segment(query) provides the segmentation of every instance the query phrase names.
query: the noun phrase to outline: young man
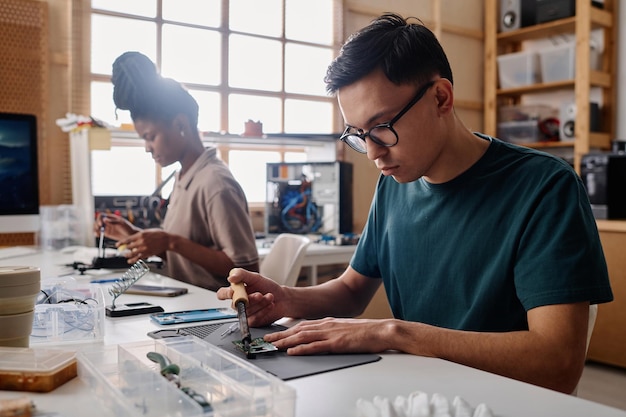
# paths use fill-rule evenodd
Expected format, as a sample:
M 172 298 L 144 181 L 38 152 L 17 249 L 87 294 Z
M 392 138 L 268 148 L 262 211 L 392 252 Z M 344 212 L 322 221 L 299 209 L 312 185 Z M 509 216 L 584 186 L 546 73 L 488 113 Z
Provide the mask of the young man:
M 326 79 L 329 92 L 336 94 L 347 127 L 340 139 L 372 160 L 381 171 L 369 218 L 349 267 L 336 279 L 314 287 L 286 288 L 248 271 L 234 269 L 229 281 L 246 283 L 250 298 L 250 325 L 263 325 L 285 316 L 298 318 L 351 317 L 361 313 L 383 282 L 395 319 L 377 320 L 329 318 L 301 322 L 289 330 L 266 336 L 267 340 L 295 355 L 325 352 L 379 352 L 390 350 L 442 358 L 567 393 L 576 389 L 585 361 L 589 305 L 613 300 L 607 270 L 594 218 L 582 183 L 574 171 L 558 158 L 469 131 L 455 113 L 452 73 L 446 56 L 435 36 L 421 24 L 410 22 L 388 13 L 351 37 L 329 68 Z M 232 297 L 230 288 L 221 288 L 217 296 L 222 299 Z

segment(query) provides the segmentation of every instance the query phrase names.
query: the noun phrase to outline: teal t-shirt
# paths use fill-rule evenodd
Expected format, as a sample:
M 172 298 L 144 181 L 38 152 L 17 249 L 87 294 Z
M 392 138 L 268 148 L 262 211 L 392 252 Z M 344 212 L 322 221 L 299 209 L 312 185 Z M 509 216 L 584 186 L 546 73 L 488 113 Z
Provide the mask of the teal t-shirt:
M 600 303 L 613 300 L 607 269 L 596 225 L 584 187 L 576 172 L 564 161 L 551 155 L 479 135 L 492 142 L 480 160 L 464 173 L 444 184 L 430 184 L 422 178 L 410 183 L 400 184 L 390 177 L 380 176 L 368 219 L 350 266 L 365 276 L 383 279 L 391 309 L 396 318 L 422 322 L 446 328 L 479 331 L 511 331 L 528 329 L 526 311 L 538 306 L 585 301 Z

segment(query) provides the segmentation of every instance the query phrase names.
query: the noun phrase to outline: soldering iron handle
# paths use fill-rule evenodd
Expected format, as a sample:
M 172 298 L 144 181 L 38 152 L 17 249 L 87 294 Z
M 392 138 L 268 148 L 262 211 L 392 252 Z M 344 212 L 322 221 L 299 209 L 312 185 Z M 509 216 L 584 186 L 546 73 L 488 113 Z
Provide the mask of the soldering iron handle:
M 245 287 L 243 283 L 237 283 L 235 284 L 231 283 L 231 287 L 234 291 L 232 300 L 234 305 L 237 305 L 237 303 L 242 302 L 247 306 L 248 304 L 248 295 L 246 291 Z

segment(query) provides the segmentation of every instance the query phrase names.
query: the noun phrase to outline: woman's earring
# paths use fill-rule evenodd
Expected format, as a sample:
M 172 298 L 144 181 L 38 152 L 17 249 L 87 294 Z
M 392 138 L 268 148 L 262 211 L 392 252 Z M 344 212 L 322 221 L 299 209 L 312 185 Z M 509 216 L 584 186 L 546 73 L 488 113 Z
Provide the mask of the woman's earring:
M 182 129 L 180 132 L 180 136 L 183 137 L 185 136 L 184 132 Z

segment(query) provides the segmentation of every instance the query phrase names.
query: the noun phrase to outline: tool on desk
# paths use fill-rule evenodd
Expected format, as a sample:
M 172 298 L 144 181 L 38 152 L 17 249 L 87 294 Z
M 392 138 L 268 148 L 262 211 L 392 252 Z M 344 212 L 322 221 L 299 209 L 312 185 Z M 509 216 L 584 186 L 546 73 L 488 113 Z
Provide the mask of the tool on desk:
M 151 296 L 174 297 L 188 293 L 188 289 L 184 287 L 165 286 L 157 285 L 144 285 L 136 284 L 129 287 L 125 292 L 127 294 L 149 295 Z
M 236 308 L 239 322 L 239 326 L 242 336 L 241 342 L 244 347 L 244 352 L 249 359 L 254 358 L 254 353 L 251 351 L 250 346 L 252 339 L 249 328 L 247 314 L 248 296 L 245 287 L 243 283 L 237 283 L 235 284 L 231 283 L 231 288 L 233 288 L 233 302 Z
M 118 282 L 122 279 L 120 278 L 109 278 L 107 279 L 95 279 L 90 281 L 90 283 L 96 284 L 113 283 Z
M 118 282 L 113 283 L 112 287 L 108 289 L 108 293 L 113 297 L 111 305 L 106 307 L 106 315 L 112 317 L 119 317 L 142 314 L 155 313 L 165 311 L 162 307 L 143 302 L 139 303 L 126 304 L 122 305 L 116 305 L 116 300 L 120 295 L 124 293 L 136 282 L 150 271 L 148 266 L 144 261 L 140 260 L 134 264 L 123 274 Z
M 183 392 L 201 406 L 204 413 L 212 412 L 213 408 L 204 396 L 194 390 L 190 387 L 185 387 L 181 385 L 180 371 L 180 367 L 170 361 L 170 359 L 166 356 L 156 352 L 147 352 L 147 358 L 160 365 L 160 374 L 179 388 Z
M 239 330 L 239 324 L 240 323 L 236 322 L 234 323 L 233 323 L 225 330 L 219 335 L 223 338 Z
M 101 219 L 102 223 L 100 230 L 98 249 L 98 255 L 92 259 L 92 268 L 97 269 L 103 268 L 108 269 L 123 269 L 128 267 L 128 259 L 124 256 L 114 256 L 106 257 L 105 252 L 106 248 L 104 244 L 105 236 L 105 229 L 104 220 L 106 216 L 102 215 Z
M 128 258 L 121 256 L 111 256 L 107 257 L 99 256 L 92 259 L 92 269 L 123 269 L 129 267 Z
M 100 230 L 99 238 L 98 253 L 98 257 L 103 258 L 104 258 L 105 254 L 105 248 L 104 244 L 105 234 L 105 227 L 104 220 L 107 216 L 103 214 L 100 219 L 101 223 Z

